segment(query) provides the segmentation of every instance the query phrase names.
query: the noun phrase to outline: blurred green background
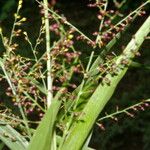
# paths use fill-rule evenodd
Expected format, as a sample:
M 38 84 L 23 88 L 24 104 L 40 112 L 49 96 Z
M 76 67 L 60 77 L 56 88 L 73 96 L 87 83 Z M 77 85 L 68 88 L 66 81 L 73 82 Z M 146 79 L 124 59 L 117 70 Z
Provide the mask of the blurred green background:
M 140 111 L 135 113 L 135 118 L 131 118 L 124 114 L 118 116 L 118 122 L 108 119 L 102 122 L 105 128 L 105 131 L 102 131 L 99 127 L 95 125 L 92 138 L 90 145 L 94 148 L 98 150 L 150 150 L 150 109 L 147 107 L 145 111 Z M 100 117 L 106 114 L 104 113 L 106 112 L 110 113 L 115 112 L 116 105 L 120 108 L 124 108 L 141 101 L 142 99 L 146 99 L 150 98 L 150 69 L 145 69 L 142 67 L 136 67 L 138 68 L 131 67 L 128 72 L 120 83 L 114 95 L 108 103 Z M 96 16 L 97 14 L 97 9 L 90 8 L 86 7 L 89 2 L 88 0 L 57 0 L 56 8 L 60 11 L 58 12 L 65 15 L 71 23 L 77 27 L 87 35 L 93 38 L 92 33 L 98 29 L 99 23 Z M 38 33 L 41 24 L 40 20 L 41 16 L 39 12 L 40 11 L 37 3 L 35 0 L 24 0 L 23 8 L 21 12 L 21 16 L 27 17 L 27 22 L 22 26 L 23 30 L 27 31 L 32 42 L 34 43 Z M 17 0 L 0 0 L 0 25 L 3 29 L 4 35 L 9 37 L 13 21 L 13 14 L 15 13 L 17 6 Z M 119 50 L 122 45 L 126 45 L 132 36 L 137 30 L 144 21 L 150 12 L 150 8 L 148 5 L 146 8 L 147 14 L 143 17 L 138 17 L 127 31 L 125 35 L 122 37 L 119 45 L 116 45 L 114 51 Z M 141 48 L 141 56 L 135 60 L 143 65 L 150 66 L 150 43 L 147 39 Z M 144 0 L 126 0 L 126 4 L 124 6 L 121 10 L 124 14 L 128 14 L 131 11 L 138 7 Z M 79 43 L 76 46 L 77 49 L 83 53 L 81 58 L 83 62 L 86 62 L 92 49 L 85 44 Z M 25 45 L 22 38 L 17 38 L 20 45 L 19 53 L 28 57 L 31 57 L 31 52 L 26 43 Z M 0 53 L 1 55 L 4 49 L 0 42 Z M 3 87 L 1 87 L 0 96 L 2 97 L 2 92 Z M 113 6 L 109 5 L 110 9 Z M 98 54 L 99 50 L 95 53 Z M 109 2 L 112 3 L 112 1 Z

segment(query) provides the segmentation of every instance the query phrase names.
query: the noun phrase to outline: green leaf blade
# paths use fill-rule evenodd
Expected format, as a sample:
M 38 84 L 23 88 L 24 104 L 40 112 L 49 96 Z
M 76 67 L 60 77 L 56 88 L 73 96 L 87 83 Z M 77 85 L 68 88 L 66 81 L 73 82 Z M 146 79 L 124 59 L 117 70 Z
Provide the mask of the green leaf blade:
M 3 141 L 7 147 L 8 147 L 12 150 L 26 150 L 26 149 L 28 145 L 28 143 L 25 138 L 22 137 L 24 136 L 22 136 L 15 130 L 9 125 L 4 122 L 0 122 L 0 137 L 1 141 Z
M 28 148 L 28 150 L 37 150 L 35 149 L 44 150 L 51 150 L 52 141 L 54 125 L 56 120 L 56 118 L 61 102 L 56 100 L 53 100 L 53 101 L 50 107 L 47 111 L 44 117 L 36 131 L 35 134 L 31 140 L 31 142 Z

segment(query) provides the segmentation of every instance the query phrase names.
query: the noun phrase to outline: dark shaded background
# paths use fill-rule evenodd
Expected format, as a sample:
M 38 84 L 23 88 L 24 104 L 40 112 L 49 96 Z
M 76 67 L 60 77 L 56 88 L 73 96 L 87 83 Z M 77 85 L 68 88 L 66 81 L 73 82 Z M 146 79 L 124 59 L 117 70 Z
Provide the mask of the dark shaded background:
M 95 126 L 93 133 L 92 140 L 90 146 L 99 150 L 134 150 L 132 149 L 141 150 L 150 150 L 150 110 L 148 107 L 145 111 L 135 112 L 135 118 L 131 118 L 127 115 L 123 114 L 118 117 L 119 122 L 115 122 L 110 119 L 103 121 L 105 127 L 105 131 L 102 131 L 99 127 Z M 123 79 L 119 85 L 114 95 L 109 102 L 100 116 L 103 116 L 106 111 L 110 113 L 115 111 L 115 107 L 117 106 L 121 109 L 136 103 L 142 100 L 150 97 L 150 77 L 149 79 L 150 69 L 143 69 L 143 66 L 138 68 L 130 68 L 128 72 Z M 92 9 L 85 6 L 90 2 L 87 0 L 57 0 L 57 4 L 56 6 L 60 13 L 64 14 L 68 19 L 69 21 L 80 29 L 86 34 L 92 38 L 93 38 L 91 33 L 98 29 L 99 22 L 96 17 L 97 9 Z M 35 0 L 24 0 L 24 5 L 20 15 L 27 17 L 28 21 L 24 24 L 22 28 L 28 32 L 31 39 L 34 43 L 35 38 L 37 37 L 40 25 L 40 15 L 38 6 Z M 13 15 L 16 9 L 17 4 L 17 0 L 0 0 L 0 25 L 3 27 L 4 35 L 9 36 L 12 24 L 13 24 Z M 126 34 L 122 38 L 119 45 L 116 45 L 114 52 L 118 47 L 118 50 L 121 46 L 126 44 L 144 21 L 149 13 L 150 7 L 146 7 L 147 15 L 143 17 L 137 18 L 128 30 Z M 134 60 L 139 62 L 146 66 L 150 66 L 150 43 L 147 39 L 141 48 L 141 57 Z M 127 0 L 126 4 L 121 11 L 126 14 L 133 10 L 141 4 L 144 0 L 138 1 L 140 0 Z M 76 46 L 83 54 L 81 59 L 85 62 L 89 59 L 84 59 L 90 55 L 91 49 L 86 45 L 81 43 Z M 26 56 L 30 56 L 29 46 L 23 44 L 22 39 L 17 39 L 20 44 L 20 53 Z M 2 53 L 3 49 L 2 45 L 0 43 L 0 53 Z M 1 89 L 0 96 L 1 96 L 3 91 Z M 109 6 L 111 9 L 112 5 Z M 98 50 L 97 54 L 100 52 Z M 109 2 L 112 3 L 112 1 Z

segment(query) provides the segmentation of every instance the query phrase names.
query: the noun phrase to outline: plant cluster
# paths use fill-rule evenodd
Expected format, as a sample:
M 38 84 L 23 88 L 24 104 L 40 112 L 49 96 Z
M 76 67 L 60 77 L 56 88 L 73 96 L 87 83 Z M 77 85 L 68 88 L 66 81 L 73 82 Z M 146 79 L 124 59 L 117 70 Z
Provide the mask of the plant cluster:
M 27 19 L 19 15 L 20 10 L 23 4 L 23 0 L 19 0 L 17 11 L 13 18 L 15 18 L 12 30 L 9 38 L 4 36 L 1 28 L 0 35 L 5 51 L 0 58 L 0 82 L 5 85 L 5 92 L 6 102 L 0 102 L 0 139 L 11 149 L 26 149 L 33 150 L 39 148 L 45 150 L 51 149 L 53 150 L 57 149 L 62 150 L 70 149 L 75 150 L 84 148 L 89 149 L 86 141 L 96 120 L 98 126 L 104 130 L 104 128 L 100 121 L 106 118 L 111 118 L 117 121 L 116 115 L 124 113 L 132 117 L 134 116 L 130 111 L 142 110 L 149 105 L 149 99 L 122 110 L 117 109 L 115 113 L 111 114 L 97 120 L 98 115 L 101 111 L 112 95 L 118 83 L 122 78 L 131 64 L 134 56 L 139 55 L 138 49 L 149 33 L 150 18 L 148 18 L 143 25 L 133 37 L 127 46 L 118 55 L 114 52 L 111 49 L 121 36 L 121 33 L 126 31 L 131 22 L 138 16 L 145 15 L 144 6 L 150 2 L 148 0 L 135 10 L 125 17 L 118 10 L 125 4 L 114 1 L 118 11 L 112 10 L 108 10 L 108 0 L 103 0 L 88 4 L 88 7 L 99 9 L 97 17 L 100 23 L 98 31 L 92 33 L 97 38 L 91 39 L 73 25 L 63 16 L 59 15 L 55 9 L 56 1 L 52 0 L 50 4 L 45 0 L 38 2 L 41 16 L 41 27 L 38 36 L 34 45 L 33 45 L 27 32 L 21 29 L 21 26 Z M 82 53 L 75 48 L 79 41 L 86 42 L 92 50 L 87 64 L 85 65 L 80 59 Z M 24 38 L 25 44 L 29 45 L 32 52 L 32 57 L 25 57 L 18 54 L 19 45 L 16 41 L 17 37 Z M 97 48 L 102 50 L 100 54 L 94 61 L 94 52 Z M 47 46 L 41 48 L 46 50 L 42 55 L 38 55 L 43 43 Z M 52 34 L 56 39 L 51 39 Z M 116 18 L 119 22 L 115 23 Z M 41 139 L 44 142 L 41 144 Z

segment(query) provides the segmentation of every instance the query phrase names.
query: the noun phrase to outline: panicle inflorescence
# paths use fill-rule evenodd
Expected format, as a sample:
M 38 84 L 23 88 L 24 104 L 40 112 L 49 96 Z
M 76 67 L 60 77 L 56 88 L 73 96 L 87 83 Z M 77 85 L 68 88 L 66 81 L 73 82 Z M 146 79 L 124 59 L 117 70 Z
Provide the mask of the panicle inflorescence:
M 109 118 L 114 121 L 117 122 L 118 122 L 119 118 L 118 115 L 122 114 L 126 114 L 128 116 L 132 118 L 133 118 L 137 117 L 135 115 L 140 111 L 144 111 L 147 107 L 148 109 L 150 105 L 150 101 L 149 99 L 147 100 L 143 100 L 140 102 L 131 106 L 127 107 L 124 109 L 119 109 L 118 105 L 117 107 L 116 105 L 116 111 L 113 113 L 109 114 L 105 112 L 105 116 L 99 119 L 98 120 L 97 125 L 102 129 L 102 130 L 104 129 L 100 127 L 102 126 L 99 126 L 100 125 L 102 124 L 104 126 L 102 123 L 103 121 L 104 120 L 108 118 Z

